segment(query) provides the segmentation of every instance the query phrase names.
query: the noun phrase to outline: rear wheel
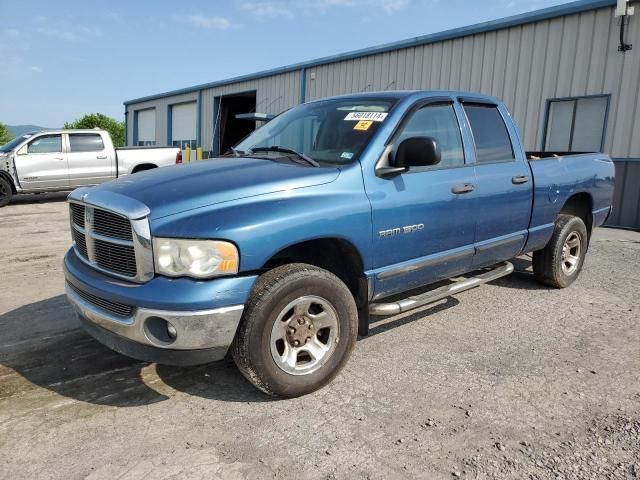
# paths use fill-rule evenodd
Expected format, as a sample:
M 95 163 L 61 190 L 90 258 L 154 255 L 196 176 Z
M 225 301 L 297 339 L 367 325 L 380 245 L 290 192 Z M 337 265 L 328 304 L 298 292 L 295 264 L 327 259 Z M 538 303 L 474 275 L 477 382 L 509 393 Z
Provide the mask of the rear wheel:
M 0 207 L 3 207 L 10 203 L 13 193 L 11 184 L 4 178 L 0 175 Z
M 340 279 L 328 271 L 307 264 L 290 264 L 268 271 L 258 279 L 248 302 L 231 350 L 234 359 L 242 374 L 258 388 L 267 394 L 288 397 L 295 397 L 307 394 L 321 388 L 332 380 L 347 362 L 355 342 L 357 334 L 357 311 L 354 299 L 347 287 Z
M 570 285 L 578 276 L 583 266 L 588 244 L 587 228 L 581 218 L 561 213 L 556 221 L 553 235 L 544 249 L 534 252 L 533 257 L 533 266 L 535 278 L 540 282 L 558 288 L 564 288 Z

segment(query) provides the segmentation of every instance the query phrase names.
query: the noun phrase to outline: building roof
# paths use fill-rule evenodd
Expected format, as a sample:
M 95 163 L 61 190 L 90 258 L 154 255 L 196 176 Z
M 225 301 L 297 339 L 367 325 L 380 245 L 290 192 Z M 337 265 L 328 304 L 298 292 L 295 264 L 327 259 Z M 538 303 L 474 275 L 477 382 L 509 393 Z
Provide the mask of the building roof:
M 125 101 L 124 106 L 128 105 L 181 94 L 196 92 L 200 90 L 253 80 L 298 70 L 312 68 L 318 66 L 406 48 L 420 46 L 428 44 L 511 27 L 573 14 L 616 5 L 616 0 L 579 0 L 573 2 L 503 18 L 416 37 L 399 41 L 325 57 L 249 74 L 152 95 Z

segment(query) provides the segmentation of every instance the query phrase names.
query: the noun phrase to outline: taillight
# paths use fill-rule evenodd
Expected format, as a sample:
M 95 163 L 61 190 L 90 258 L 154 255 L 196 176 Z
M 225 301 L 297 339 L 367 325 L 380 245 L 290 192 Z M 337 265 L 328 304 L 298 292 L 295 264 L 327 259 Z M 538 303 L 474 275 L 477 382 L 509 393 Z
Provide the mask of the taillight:
M 181 164 L 182 162 L 182 152 L 183 151 L 179 150 L 176 155 L 176 158 L 175 163 L 177 164 Z

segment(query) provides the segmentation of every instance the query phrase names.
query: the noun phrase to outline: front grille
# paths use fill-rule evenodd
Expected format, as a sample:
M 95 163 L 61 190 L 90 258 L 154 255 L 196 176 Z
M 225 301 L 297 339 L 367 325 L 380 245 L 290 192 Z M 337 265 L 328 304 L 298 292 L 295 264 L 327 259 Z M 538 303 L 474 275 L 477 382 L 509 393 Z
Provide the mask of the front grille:
M 132 241 L 132 231 L 130 222 L 128 219 L 105 210 L 94 209 L 93 230 L 95 233 L 109 237 Z
M 126 318 L 131 317 L 134 311 L 134 307 L 119 303 L 110 301 L 89 293 L 80 289 L 71 283 L 67 282 L 68 287 L 75 292 L 79 296 L 86 301 L 99 308 L 112 314 L 122 318 Z
M 137 272 L 135 253 L 133 246 L 127 246 L 108 242 L 102 240 L 94 239 L 95 255 L 96 263 L 103 268 L 126 276 L 135 277 Z
M 87 204 L 77 203 L 77 200 L 70 204 L 70 210 L 72 233 L 76 253 L 87 263 L 102 271 L 137 282 L 149 280 L 153 277 L 153 263 L 148 234 L 138 233 L 134 238 L 132 222 L 124 216 Z M 143 238 L 148 241 L 141 245 L 139 238 Z M 140 253 L 140 258 L 136 258 L 136 252 Z
M 85 227 L 85 219 L 84 221 L 85 210 L 84 206 L 79 204 L 71 203 L 70 206 L 70 212 L 73 223 L 77 225 L 78 227 L 83 228 Z

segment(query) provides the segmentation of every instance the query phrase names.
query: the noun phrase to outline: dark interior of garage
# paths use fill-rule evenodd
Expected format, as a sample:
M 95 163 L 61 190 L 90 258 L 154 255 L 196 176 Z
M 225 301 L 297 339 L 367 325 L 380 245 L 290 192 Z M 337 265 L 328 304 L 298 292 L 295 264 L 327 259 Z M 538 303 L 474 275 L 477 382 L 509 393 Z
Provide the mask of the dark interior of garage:
M 222 97 L 220 103 L 220 152 L 224 153 L 228 151 L 230 147 L 236 144 L 255 129 L 255 122 L 236 118 L 236 114 L 254 113 L 256 108 L 256 91 L 235 95 Z

